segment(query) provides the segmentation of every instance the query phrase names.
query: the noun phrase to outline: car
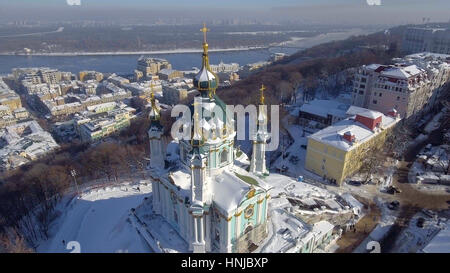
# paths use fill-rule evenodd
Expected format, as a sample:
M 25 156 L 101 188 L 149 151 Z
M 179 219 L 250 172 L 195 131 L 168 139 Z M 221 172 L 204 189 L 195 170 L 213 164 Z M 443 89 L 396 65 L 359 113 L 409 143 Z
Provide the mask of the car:
M 418 217 L 417 224 L 416 222 L 417 227 L 423 228 L 424 227 L 425 219 L 421 217 L 419 219 Z
M 402 191 L 397 188 L 393 186 L 391 186 L 386 189 L 386 193 L 391 194 L 395 195 L 393 194 L 397 193 L 402 193 L 400 192 Z
M 391 210 L 396 210 L 398 209 L 400 205 L 399 201 L 393 201 L 388 204 L 388 208 Z
M 354 186 L 360 186 L 363 184 L 359 181 L 351 180 L 347 182 L 349 183 L 347 184 Z

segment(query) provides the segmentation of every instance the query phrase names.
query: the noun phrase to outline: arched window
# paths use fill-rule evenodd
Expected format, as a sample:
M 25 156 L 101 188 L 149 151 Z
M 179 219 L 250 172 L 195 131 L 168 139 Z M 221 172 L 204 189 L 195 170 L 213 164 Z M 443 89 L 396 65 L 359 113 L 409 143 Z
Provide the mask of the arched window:
M 248 225 L 250 226 L 247 226 L 244 232 L 244 234 L 246 234 L 253 230 L 253 226 L 252 225 Z
M 228 160 L 228 150 L 223 150 L 221 154 L 221 158 L 220 162 L 223 163 L 227 162 Z
M 177 224 L 178 222 L 178 216 L 176 211 L 174 208 L 174 219 Z

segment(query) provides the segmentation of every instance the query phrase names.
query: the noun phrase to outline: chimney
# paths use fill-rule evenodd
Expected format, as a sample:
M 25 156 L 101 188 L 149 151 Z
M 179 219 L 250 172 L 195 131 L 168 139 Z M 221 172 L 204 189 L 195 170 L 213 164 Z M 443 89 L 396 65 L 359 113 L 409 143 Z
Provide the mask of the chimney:
M 368 113 L 361 114 L 357 114 L 355 120 L 355 121 L 359 122 L 368 128 L 373 131 L 376 127 L 380 125 L 382 121 L 382 116 L 380 113 L 379 117 L 376 113 L 372 112 L 366 112 Z
M 398 113 L 396 109 L 394 108 L 390 110 L 387 114 L 389 116 L 394 117 L 392 118 L 396 118 L 398 117 Z
M 355 135 L 351 133 L 353 132 L 349 131 L 346 131 L 348 132 L 345 132 L 343 136 L 344 138 L 345 139 L 351 143 L 355 141 Z

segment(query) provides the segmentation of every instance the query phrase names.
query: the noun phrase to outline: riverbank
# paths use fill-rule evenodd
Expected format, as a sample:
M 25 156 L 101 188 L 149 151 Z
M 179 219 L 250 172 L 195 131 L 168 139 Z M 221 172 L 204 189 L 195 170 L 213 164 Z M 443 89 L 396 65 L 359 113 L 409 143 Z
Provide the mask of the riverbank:
M 0 53 L 0 56 L 62 56 L 104 56 L 127 55 L 148 55 L 171 54 L 194 53 L 201 53 L 203 49 L 193 48 L 191 49 L 178 49 L 170 50 L 148 51 L 129 51 L 107 52 L 65 52 L 43 53 L 11 53 L 13 52 Z M 224 48 L 217 48 L 209 49 L 210 52 L 219 52 L 242 51 L 268 49 L 268 46 L 262 46 L 258 47 L 246 47 Z

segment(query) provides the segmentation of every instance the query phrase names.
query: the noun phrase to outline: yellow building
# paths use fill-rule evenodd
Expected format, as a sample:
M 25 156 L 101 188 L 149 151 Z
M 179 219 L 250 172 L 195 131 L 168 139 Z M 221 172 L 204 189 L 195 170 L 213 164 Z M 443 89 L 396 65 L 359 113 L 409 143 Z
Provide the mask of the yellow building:
M 365 110 L 355 115 L 357 116 L 343 120 L 317 132 L 308 137 L 307 153 L 306 157 L 305 168 L 314 173 L 328 179 L 335 179 L 340 186 L 345 178 L 359 170 L 365 157 L 374 150 L 381 149 L 385 142 L 387 133 L 399 122 L 400 118 L 395 110 L 391 111 L 386 115 L 372 110 Z

